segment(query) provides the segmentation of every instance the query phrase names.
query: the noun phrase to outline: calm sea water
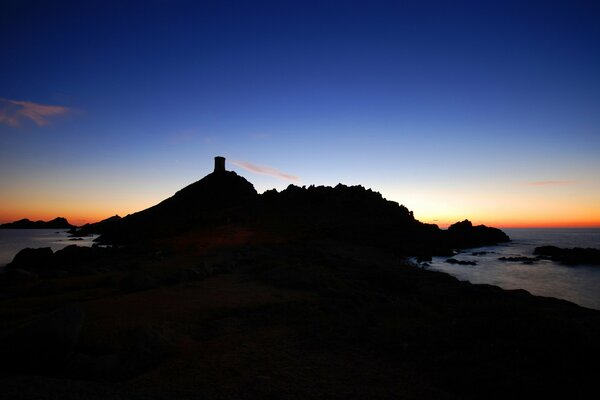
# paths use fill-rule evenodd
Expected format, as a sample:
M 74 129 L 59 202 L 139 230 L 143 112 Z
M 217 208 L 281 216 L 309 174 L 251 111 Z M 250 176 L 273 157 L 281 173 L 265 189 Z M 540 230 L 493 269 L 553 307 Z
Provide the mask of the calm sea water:
M 503 245 L 466 250 L 452 258 L 459 260 L 474 261 L 478 264 L 474 266 L 453 265 L 445 262 L 448 257 L 435 257 L 429 268 L 451 274 L 459 279 L 475 283 L 482 283 L 496 285 L 506 289 L 524 289 L 535 295 L 561 298 L 589 308 L 600 309 L 600 266 L 585 265 L 567 266 L 546 260 L 529 265 L 518 262 L 501 262 L 497 258 L 523 256 L 534 257 L 533 252 L 536 246 L 553 245 L 560 247 L 587 247 L 600 248 L 600 229 L 503 229 L 513 240 Z M 488 251 L 486 255 L 473 255 L 472 252 Z
M 45 229 L 0 229 L 0 270 L 7 264 L 11 262 L 14 257 L 21 249 L 29 247 L 33 248 L 50 247 L 54 251 L 61 249 L 69 245 L 76 244 L 80 246 L 92 246 L 94 237 L 87 237 L 77 241 L 69 240 L 67 230 Z

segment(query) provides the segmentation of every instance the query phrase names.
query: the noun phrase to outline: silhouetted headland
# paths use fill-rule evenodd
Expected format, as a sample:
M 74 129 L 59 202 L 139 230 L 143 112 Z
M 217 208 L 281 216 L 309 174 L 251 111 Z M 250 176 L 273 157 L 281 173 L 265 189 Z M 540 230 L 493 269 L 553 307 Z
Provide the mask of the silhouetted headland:
M 98 242 L 106 244 L 129 244 L 137 242 L 170 237 L 194 230 L 236 225 L 271 234 L 286 237 L 321 239 L 325 238 L 372 245 L 392 250 L 402 255 L 412 255 L 425 257 L 433 255 L 453 255 L 453 249 L 491 245 L 509 240 L 508 236 L 498 229 L 480 225 L 475 227 L 467 220 L 454 224 L 444 231 L 436 225 L 423 223 L 415 219 L 412 212 L 402 205 L 385 199 L 378 193 L 360 186 L 347 186 L 340 184 L 334 187 L 317 186 L 301 187 L 292 185 L 280 192 L 273 190 L 258 194 L 251 183 L 234 172 L 225 170 L 225 158 L 216 157 L 214 172 L 181 190 L 171 197 L 152 207 L 120 219 L 108 220 L 86 226 L 75 234 L 101 233 Z
M 532 296 L 528 292 L 462 282 L 446 274 L 417 267 L 405 257 L 413 254 L 425 259 L 434 254 L 452 254 L 454 248 L 493 244 L 509 239 L 502 231 L 461 221 L 446 230 L 417 221 L 408 209 L 360 186 L 296 187 L 259 194 L 247 180 L 225 169 L 224 159 L 217 160 L 215 171 L 153 207 L 122 218 L 115 217 L 81 228 L 78 234 L 101 233 L 102 242 L 116 246 L 68 247 L 55 252 L 48 248 L 21 250 L 0 276 L 0 381 L 4 396 L 11 399 L 54 398 L 232 399 L 297 398 L 367 399 L 464 399 L 561 396 L 575 399 L 596 388 L 596 363 L 600 354 L 600 313 L 562 300 Z
M 22 219 L 14 222 L 2 224 L 0 225 L 0 229 L 68 229 L 75 228 L 75 226 L 70 224 L 64 217 L 58 217 L 50 221 L 32 221 L 28 219 Z

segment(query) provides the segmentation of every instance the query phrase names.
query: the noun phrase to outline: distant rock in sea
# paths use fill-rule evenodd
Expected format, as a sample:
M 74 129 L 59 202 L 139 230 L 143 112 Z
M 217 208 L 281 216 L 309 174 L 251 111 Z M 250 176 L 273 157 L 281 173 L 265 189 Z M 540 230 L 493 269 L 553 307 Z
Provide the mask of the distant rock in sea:
M 70 224 L 66 218 L 58 217 L 50 221 L 32 221 L 28 219 L 23 219 L 13 222 L 0 225 L 0 229 L 71 229 L 76 227 Z
M 516 257 L 502 257 L 498 258 L 499 261 L 510 262 L 520 262 L 524 264 L 532 264 L 536 262 L 540 261 L 540 257 L 533 258 L 524 256 L 518 256 Z
M 453 224 L 447 230 L 449 238 L 453 247 L 460 248 L 465 248 L 492 245 L 502 242 L 506 242 L 510 240 L 508 236 L 504 232 L 499 229 L 490 227 L 483 225 L 473 226 L 469 220 L 464 220 L 464 221 Z
M 569 265 L 587 264 L 600 265 L 600 249 L 592 248 L 561 248 L 554 246 L 542 246 L 540 247 L 535 247 L 534 254 L 549 257 L 554 261 Z
M 476 265 L 478 264 L 474 261 L 469 261 L 459 260 L 452 258 L 445 260 L 446 263 L 460 265 Z

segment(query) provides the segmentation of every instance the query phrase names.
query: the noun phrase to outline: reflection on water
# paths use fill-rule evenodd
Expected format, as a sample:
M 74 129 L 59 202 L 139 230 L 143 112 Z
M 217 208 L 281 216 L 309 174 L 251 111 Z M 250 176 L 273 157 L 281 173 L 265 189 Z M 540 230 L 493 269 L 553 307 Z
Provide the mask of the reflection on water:
M 69 245 L 75 244 L 79 246 L 91 246 L 96 236 L 82 238 L 82 240 L 71 240 L 68 236 L 67 230 L 45 229 L 0 229 L 0 268 L 9 263 L 20 250 L 27 247 L 34 248 L 51 247 L 53 251 L 61 249 Z
M 589 247 L 600 248 L 600 229 L 504 229 L 513 241 L 505 244 L 463 251 L 453 258 L 461 260 L 478 262 L 475 266 L 456 265 L 445 263 L 446 257 L 435 257 L 429 268 L 449 273 L 461 280 L 465 280 L 475 283 L 483 283 L 496 285 L 506 289 L 524 289 L 535 295 L 562 298 L 586 307 L 600 309 L 600 266 L 583 265 L 577 266 L 566 266 L 547 260 L 542 260 L 533 264 L 524 264 L 520 262 L 508 262 L 498 261 L 499 257 L 518 257 L 523 256 L 534 257 L 533 252 L 536 246 L 553 245 L 560 247 Z M 487 252 L 486 254 L 472 255 L 473 252 Z

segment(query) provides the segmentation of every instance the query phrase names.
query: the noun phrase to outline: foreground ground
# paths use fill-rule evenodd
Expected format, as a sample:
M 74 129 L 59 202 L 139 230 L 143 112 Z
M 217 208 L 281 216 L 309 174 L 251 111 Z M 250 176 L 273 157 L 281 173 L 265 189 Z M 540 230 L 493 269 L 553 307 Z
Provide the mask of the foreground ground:
M 17 399 L 52 398 L 137 399 L 198 398 L 217 399 L 240 398 L 390 398 L 487 398 L 562 395 L 577 398 L 594 386 L 600 352 L 600 313 L 559 300 L 535 297 L 524 291 L 505 291 L 493 286 L 468 284 L 441 273 L 419 269 L 382 250 L 330 241 L 276 241 L 239 231 L 208 238 L 182 237 L 166 246 L 170 251 L 124 257 L 80 276 L 67 275 L 41 279 L 5 288 L 0 305 L 2 364 L 1 384 L 4 397 Z

